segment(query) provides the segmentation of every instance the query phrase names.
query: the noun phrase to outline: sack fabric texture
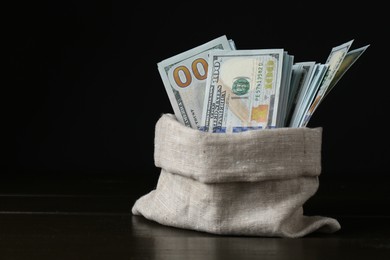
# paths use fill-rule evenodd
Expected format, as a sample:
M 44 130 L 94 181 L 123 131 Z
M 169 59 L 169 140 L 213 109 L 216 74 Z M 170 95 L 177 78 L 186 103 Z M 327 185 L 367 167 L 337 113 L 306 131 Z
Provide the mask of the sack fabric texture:
M 302 237 L 315 231 L 327 233 L 332 233 L 340 229 L 340 224 L 336 219 L 322 216 L 306 216 L 303 212 L 303 204 L 316 193 L 319 186 L 319 176 L 321 172 L 322 127 L 282 128 L 255 130 L 238 133 L 209 133 L 187 127 L 180 123 L 173 114 L 162 114 L 156 124 L 154 146 L 154 165 L 162 169 L 155 189 L 137 199 L 132 208 L 132 213 L 167 226 L 201 231 L 215 234 L 295 238 Z

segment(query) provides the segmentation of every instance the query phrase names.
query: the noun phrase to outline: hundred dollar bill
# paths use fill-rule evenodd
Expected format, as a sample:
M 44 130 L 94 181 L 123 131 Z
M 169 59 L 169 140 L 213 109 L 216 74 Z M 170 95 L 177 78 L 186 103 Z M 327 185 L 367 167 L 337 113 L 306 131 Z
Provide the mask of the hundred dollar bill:
M 293 75 L 291 81 L 291 90 L 289 94 L 287 114 L 286 122 L 286 126 L 288 126 L 292 120 L 292 118 L 296 108 L 298 109 L 298 107 L 303 97 L 305 92 L 309 86 L 309 81 L 313 71 L 315 65 L 315 61 L 308 61 L 306 62 L 298 62 L 293 65 Z
M 240 132 L 252 129 L 256 129 L 275 128 L 277 123 L 279 95 L 282 78 L 282 73 L 284 49 L 261 49 L 257 50 L 210 51 L 209 58 L 209 65 L 202 119 L 201 130 L 208 132 L 230 133 L 235 132 Z
M 164 60 L 158 63 L 158 69 L 167 93 L 175 115 L 180 122 L 189 127 L 194 128 L 199 128 L 199 124 L 201 119 L 204 98 L 204 94 L 208 68 L 208 52 L 213 49 L 230 50 L 235 46 L 233 41 L 227 39 L 225 35 L 217 38 L 199 46 Z
M 312 113 L 307 114 L 304 120 L 302 125 L 305 126 L 307 125 L 310 118 L 321 101 L 325 98 L 338 82 L 342 77 L 356 61 L 366 50 L 370 45 L 367 45 L 362 47 L 348 52 L 345 56 L 343 60 L 329 85 L 326 90 L 325 92 L 319 100 L 318 96 L 316 102 L 317 102 L 316 107 L 312 106 L 312 111 L 309 111 Z
M 293 125 L 294 123 L 293 127 L 298 127 L 303 126 L 303 122 L 305 118 L 304 116 L 307 112 L 314 100 L 318 91 L 319 87 L 325 76 L 329 66 L 329 64 L 324 64 L 316 63 L 314 69 L 313 75 L 310 81 L 309 86 L 304 96 L 301 104 L 300 104 L 297 116 L 294 120 Z
M 330 91 L 338 82 L 346 72 L 356 61 L 366 50 L 370 45 L 367 45 L 360 48 L 349 51 L 346 55 L 339 68 L 329 86 L 324 96 L 325 97 Z
M 333 79 L 337 72 L 349 49 L 353 42 L 352 40 L 338 46 L 334 47 L 329 55 L 325 64 L 329 64 L 328 69 L 320 85 L 317 93 L 315 98 L 313 102 L 305 113 L 303 121 L 302 126 L 306 126 L 312 115 L 325 95 Z
M 286 50 L 284 53 L 282 72 L 281 86 L 280 93 L 280 98 L 278 106 L 278 119 L 277 117 L 276 127 L 281 127 L 285 126 L 288 102 L 288 96 L 291 90 L 290 88 L 291 86 L 292 69 L 294 60 L 294 56 L 288 54 Z

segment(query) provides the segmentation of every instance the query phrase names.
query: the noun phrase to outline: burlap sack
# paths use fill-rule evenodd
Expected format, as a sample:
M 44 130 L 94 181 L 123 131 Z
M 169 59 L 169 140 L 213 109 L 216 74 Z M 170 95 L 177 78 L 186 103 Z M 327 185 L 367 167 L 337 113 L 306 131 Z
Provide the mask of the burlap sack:
M 139 198 L 132 207 L 132 213 L 164 225 L 218 234 L 298 238 L 315 231 L 330 233 L 340 230 L 340 224 L 336 219 L 320 216 L 303 216 L 303 204 L 317 191 L 319 184 L 318 176 L 321 172 L 321 152 L 322 128 L 284 128 L 257 130 L 228 134 L 204 132 L 184 126 L 171 114 L 163 114 L 156 124 L 154 157 L 156 167 L 160 167 L 161 171 L 156 189 Z

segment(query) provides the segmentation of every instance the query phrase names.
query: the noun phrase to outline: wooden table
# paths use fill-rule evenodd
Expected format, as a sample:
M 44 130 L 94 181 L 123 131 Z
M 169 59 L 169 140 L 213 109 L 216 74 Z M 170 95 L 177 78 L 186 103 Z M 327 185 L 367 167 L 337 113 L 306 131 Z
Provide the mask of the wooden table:
M 388 180 L 365 182 L 361 179 L 352 181 L 347 178 L 340 180 L 330 178 L 320 181 L 320 190 L 304 205 L 305 215 L 322 215 L 336 218 L 341 223 L 341 230 L 333 234 L 313 233 L 305 237 L 297 239 L 232 236 L 222 236 L 164 226 L 141 217 L 131 215 L 131 207 L 137 198 L 154 188 L 156 179 L 141 179 L 135 175 L 128 176 L 88 175 L 83 177 L 43 174 L 38 177 L 26 174 L 22 176 L 3 178 L 0 185 L 0 260 L 24 259 L 51 260 L 72 259 L 107 259 L 111 260 L 130 259 L 197 259 L 201 260 L 214 259 L 321 259 L 331 260 L 342 259 L 358 259 L 371 260 L 390 259 L 390 243 L 389 184 Z M 366 192 L 359 192 L 364 187 Z

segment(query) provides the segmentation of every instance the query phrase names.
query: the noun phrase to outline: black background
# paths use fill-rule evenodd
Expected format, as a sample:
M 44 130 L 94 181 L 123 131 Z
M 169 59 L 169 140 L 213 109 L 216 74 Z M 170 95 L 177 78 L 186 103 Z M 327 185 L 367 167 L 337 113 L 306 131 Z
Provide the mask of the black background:
M 292 1 L 287 4 L 282 2 L 232 3 L 183 2 L 173 5 L 163 3 L 120 1 L 99 2 L 91 1 L 52 1 L 48 4 L 36 3 L 17 3 L 4 10 L 8 13 L 2 40 L 8 45 L 5 49 L 8 58 L 4 75 L 11 80 L 2 85 L 2 127 L 6 132 L 3 137 L 7 144 L 3 158 L 6 178 L 63 174 L 77 178 L 97 175 L 108 178 L 116 176 L 147 179 L 154 184 L 159 173 L 153 162 L 154 126 L 161 114 L 173 112 L 157 68 L 157 62 L 197 46 L 222 35 L 234 40 L 238 49 L 283 48 L 295 57 L 295 61 L 315 61 L 323 63 L 333 47 L 354 39 L 351 49 L 371 44 L 367 50 L 337 84 L 312 117 L 308 127 L 323 126 L 323 176 L 330 179 L 363 177 L 372 179 L 388 177 L 389 144 L 388 123 L 389 101 L 388 94 L 388 18 L 383 7 L 373 3 L 348 5 L 341 3 Z

